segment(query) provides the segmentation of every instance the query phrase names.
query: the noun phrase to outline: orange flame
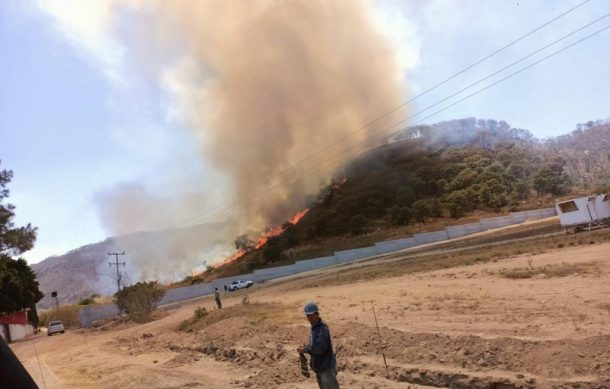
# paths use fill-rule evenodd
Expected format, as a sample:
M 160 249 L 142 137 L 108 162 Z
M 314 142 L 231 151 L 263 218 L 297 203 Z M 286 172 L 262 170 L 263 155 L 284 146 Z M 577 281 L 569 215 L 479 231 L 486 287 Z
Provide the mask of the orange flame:
M 265 245 L 269 238 L 280 235 L 285 230 L 283 226 L 277 226 L 273 228 L 268 230 L 258 239 L 254 249 L 259 249 Z M 214 267 L 218 268 L 234 261 L 240 258 L 248 252 L 248 250 L 240 249 L 230 257 L 226 259 L 221 263 Z M 289 221 L 292 224 L 297 224 L 305 215 L 309 211 L 309 207 L 303 210 L 296 213 Z

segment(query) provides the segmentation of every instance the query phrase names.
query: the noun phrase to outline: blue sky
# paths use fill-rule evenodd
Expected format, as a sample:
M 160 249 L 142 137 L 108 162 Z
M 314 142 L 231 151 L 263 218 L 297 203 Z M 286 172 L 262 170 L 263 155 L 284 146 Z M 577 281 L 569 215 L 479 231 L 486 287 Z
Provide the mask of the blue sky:
M 184 193 L 196 190 L 193 178 L 204 181 L 209 173 L 196 157 L 197 151 L 185 121 L 172 108 L 175 103 L 165 87 L 159 83 L 158 68 L 139 65 L 133 59 L 139 50 L 164 62 L 171 62 L 173 50 L 166 48 L 155 53 L 155 46 L 143 47 L 133 43 L 133 32 L 152 15 L 146 12 L 122 12 L 118 24 L 108 31 L 106 2 L 93 2 L 87 7 L 61 2 L 58 6 L 9 0 L 0 2 L 0 156 L 3 168 L 14 170 L 10 201 L 17 206 L 17 224 L 31 223 L 39 228 L 37 247 L 24 256 L 32 263 L 86 244 L 102 240 L 110 234 L 107 223 L 101 218 L 95 200 L 119 183 L 138 181 L 148 192 L 164 194 L 178 189 Z M 582 1 L 553 0 L 519 1 L 406 1 L 378 0 L 371 3 L 378 23 L 394 50 L 403 71 L 405 100 L 415 95 Z M 607 54 L 610 44 L 610 31 L 606 31 L 516 77 L 425 121 L 431 122 L 471 116 L 505 120 L 513 126 L 529 129 L 538 137 L 557 136 L 571 131 L 578 122 L 609 118 L 610 58 Z M 600 16 L 610 12 L 610 4 L 603 0 L 592 0 L 569 15 L 415 102 L 410 108 L 413 113 Z M 610 24 L 609 17 L 567 42 Z

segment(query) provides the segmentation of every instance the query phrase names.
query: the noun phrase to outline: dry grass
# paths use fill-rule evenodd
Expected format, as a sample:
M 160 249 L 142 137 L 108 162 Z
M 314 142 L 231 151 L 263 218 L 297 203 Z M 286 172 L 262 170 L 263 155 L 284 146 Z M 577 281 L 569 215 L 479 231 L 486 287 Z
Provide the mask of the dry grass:
M 207 311 L 203 308 L 197 308 L 192 317 L 180 323 L 178 330 L 186 332 L 195 332 L 203 329 L 215 323 L 223 321 L 231 318 L 240 317 L 246 318 L 251 325 L 256 325 L 263 321 L 272 318 L 276 321 L 280 318 L 287 316 L 287 313 L 293 310 L 293 308 L 282 304 L 266 303 L 251 303 L 231 306 L 219 310 Z
M 578 263 L 574 264 L 566 263 L 562 263 L 558 265 L 551 265 L 536 267 L 521 268 L 504 270 L 500 271 L 499 273 L 502 277 L 512 279 L 525 279 L 537 277 L 551 278 L 558 277 L 565 277 L 570 275 L 583 274 L 590 274 L 599 270 L 598 264 L 595 262 L 588 262 L 586 263 Z
M 610 242 L 610 228 L 571 235 L 559 234 L 529 238 L 522 238 L 518 241 L 513 240 L 510 233 L 504 235 L 504 241 L 485 244 L 480 244 L 482 238 L 475 238 L 468 241 L 455 242 L 452 246 L 450 242 L 442 245 L 420 250 L 412 254 L 404 253 L 387 256 L 388 263 L 361 263 L 359 267 L 347 269 L 339 273 L 323 274 L 316 277 L 310 277 L 294 287 L 318 287 L 332 285 L 339 285 L 385 277 L 396 277 L 408 274 L 418 273 L 488 262 L 495 262 L 499 260 L 525 254 L 532 256 L 557 249 L 566 246 L 575 246 L 599 243 Z M 561 267 L 551 270 L 555 277 L 559 277 L 562 273 L 576 271 L 576 268 Z M 526 229 L 518 232 L 519 236 L 527 233 Z
M 65 328 L 75 328 L 80 327 L 79 315 L 78 312 L 83 306 L 77 305 L 65 305 L 58 308 L 51 309 L 43 312 L 39 314 L 40 324 L 43 326 L 47 326 L 50 321 L 57 320 L 61 320 Z

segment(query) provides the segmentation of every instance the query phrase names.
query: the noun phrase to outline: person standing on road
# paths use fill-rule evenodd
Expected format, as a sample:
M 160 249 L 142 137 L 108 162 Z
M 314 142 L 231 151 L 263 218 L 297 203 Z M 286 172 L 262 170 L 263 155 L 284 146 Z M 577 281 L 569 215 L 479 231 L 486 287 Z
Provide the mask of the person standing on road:
M 221 301 L 220 298 L 220 294 L 218 288 L 215 288 L 215 299 L 217 306 L 218 309 L 221 309 L 222 307 Z
M 304 345 L 297 348 L 297 352 L 300 354 L 306 353 L 311 355 L 310 365 L 316 376 L 318 384 L 320 389 L 338 389 L 339 385 L 336 377 L 337 373 L 336 368 L 336 358 L 332 346 L 330 332 L 327 324 L 320 318 L 318 306 L 313 302 L 307 302 L 304 308 L 304 312 L 311 326 L 311 332 L 309 344 Z

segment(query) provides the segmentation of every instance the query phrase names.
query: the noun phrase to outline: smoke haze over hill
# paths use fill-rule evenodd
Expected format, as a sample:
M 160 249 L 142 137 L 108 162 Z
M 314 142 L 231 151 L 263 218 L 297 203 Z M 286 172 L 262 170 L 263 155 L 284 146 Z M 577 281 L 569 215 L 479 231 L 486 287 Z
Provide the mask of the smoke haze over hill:
M 109 2 L 98 10 L 101 29 L 114 39 L 123 18 L 130 17 L 130 33 L 120 41 L 125 50 L 122 55 L 163 90 L 169 119 L 182 123 L 196 151 L 204 175 L 192 178 L 194 189 L 169 188 L 159 195 L 137 182 L 122 183 L 105 190 L 96 197 L 101 216 L 110 233 L 118 236 L 134 232 L 192 225 L 202 222 L 219 222 L 224 226 L 207 235 L 173 241 L 171 236 L 142 258 L 133 258 L 142 270 L 157 269 L 157 277 L 162 279 L 177 263 L 195 265 L 204 259 L 215 260 L 230 252 L 234 237 L 243 232 L 259 233 L 266 227 L 281 224 L 306 205 L 306 196 L 317 192 L 330 178 L 335 168 L 349 160 L 358 148 L 342 154 L 328 163 L 322 162 L 350 145 L 366 143 L 370 130 L 363 131 L 304 164 L 298 164 L 315 152 L 361 128 L 370 121 L 400 104 L 405 90 L 396 55 L 376 24 L 373 6 L 363 1 L 301 1 L 279 2 L 269 1 L 241 2 L 241 1 L 182 3 L 124 1 Z M 239 205 L 229 213 L 203 212 L 220 202 Z M 404 117 L 404 111 L 387 118 L 378 126 L 386 126 Z M 192 168 L 175 166 L 158 173 L 171 175 L 172 169 L 184 171 Z M 267 187 L 274 189 L 258 196 Z M 181 150 L 166 150 L 179 155 Z M 225 241 L 224 249 L 217 243 Z

